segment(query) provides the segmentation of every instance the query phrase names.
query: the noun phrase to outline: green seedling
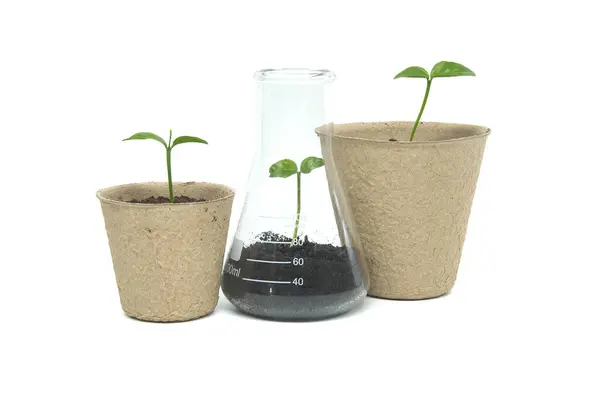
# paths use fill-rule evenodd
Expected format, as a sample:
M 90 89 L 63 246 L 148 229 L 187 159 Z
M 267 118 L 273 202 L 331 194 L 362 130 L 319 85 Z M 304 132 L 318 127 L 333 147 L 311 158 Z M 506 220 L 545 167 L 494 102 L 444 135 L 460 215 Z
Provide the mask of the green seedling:
M 151 139 L 159 142 L 166 148 L 166 155 L 167 171 L 170 203 L 174 203 L 173 185 L 172 181 L 171 166 L 171 150 L 177 145 L 185 143 L 197 143 L 208 144 L 206 141 L 200 138 L 192 136 L 180 136 L 172 141 L 172 130 L 170 130 L 168 143 L 161 137 L 153 133 L 145 132 L 136 133 L 122 141 Z
M 269 171 L 269 177 L 274 178 L 286 178 L 296 174 L 297 180 L 297 208 L 295 222 L 291 246 L 293 245 L 297 238 L 301 212 L 301 175 L 310 173 L 315 169 L 322 167 L 324 163 L 323 159 L 321 158 L 311 156 L 306 158 L 301 162 L 300 169 L 298 169 L 297 165 L 293 160 L 287 159 L 283 159 L 270 166 Z
M 458 63 L 445 61 L 441 61 L 434 65 L 430 72 L 419 66 L 412 66 L 405 69 L 396 75 L 393 79 L 404 78 L 420 78 L 427 79 L 426 89 L 421 108 L 412 130 L 409 141 L 413 141 L 415 133 L 425 108 L 430 91 L 432 82 L 434 78 L 447 77 L 475 76 L 474 72 L 468 68 Z

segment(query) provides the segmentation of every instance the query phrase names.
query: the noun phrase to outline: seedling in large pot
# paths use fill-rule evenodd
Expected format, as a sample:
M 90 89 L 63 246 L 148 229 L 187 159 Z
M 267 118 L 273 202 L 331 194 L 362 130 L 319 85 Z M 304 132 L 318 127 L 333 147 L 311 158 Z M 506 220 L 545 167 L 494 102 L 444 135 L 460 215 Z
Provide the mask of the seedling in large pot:
M 175 199 L 173 191 L 173 186 L 171 168 L 171 153 L 173 148 L 177 145 L 185 143 L 195 143 L 208 144 L 207 141 L 197 137 L 191 136 L 180 136 L 172 141 L 172 130 L 170 130 L 168 143 L 161 137 L 153 133 L 147 132 L 141 132 L 133 134 L 132 136 L 122 141 L 151 139 L 159 142 L 166 148 L 166 157 L 167 171 L 169 194 L 169 199 L 170 203 L 174 203 Z
M 439 61 L 429 72 L 423 68 L 418 66 L 412 66 L 405 69 L 397 74 L 393 79 L 404 78 L 422 78 L 427 80 L 426 90 L 420 110 L 417 118 L 412 129 L 409 141 L 412 142 L 414 138 L 416 130 L 423 114 L 429 95 L 433 79 L 443 77 L 475 76 L 475 73 L 471 70 L 463 65 L 455 62 Z
M 269 169 L 269 177 L 274 178 L 286 178 L 296 174 L 297 180 L 297 208 L 295 221 L 295 225 L 292 238 L 292 246 L 297 239 L 301 210 L 301 175 L 310 173 L 315 169 L 322 167 L 325 164 L 322 158 L 312 156 L 306 158 L 301 162 L 300 169 L 298 169 L 297 165 L 293 160 L 287 159 L 283 159 L 271 165 Z

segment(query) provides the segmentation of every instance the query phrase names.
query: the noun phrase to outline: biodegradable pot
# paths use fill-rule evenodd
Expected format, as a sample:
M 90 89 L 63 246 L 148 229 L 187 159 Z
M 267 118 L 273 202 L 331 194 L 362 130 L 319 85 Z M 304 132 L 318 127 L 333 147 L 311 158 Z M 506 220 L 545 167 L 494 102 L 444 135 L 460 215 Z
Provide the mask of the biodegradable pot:
M 133 199 L 140 200 L 153 196 L 168 196 L 168 184 L 151 182 L 122 185 L 99 190 L 97 196 L 101 203 L 122 307 L 127 315 L 141 320 L 166 322 L 196 319 L 212 312 L 218 301 L 221 271 L 234 193 L 232 189 L 222 185 L 209 183 L 174 183 L 175 195 L 182 195 L 206 200 L 202 202 L 171 204 L 140 204 L 127 202 Z
M 322 128 L 318 130 L 324 152 L 331 151 L 335 170 L 343 187 L 361 239 L 370 275 L 369 295 L 392 299 L 421 299 L 437 297 L 449 292 L 454 285 L 487 136 L 491 130 L 481 126 L 440 123 L 420 123 L 413 142 L 408 142 L 413 122 L 378 122 L 334 125 L 331 135 Z

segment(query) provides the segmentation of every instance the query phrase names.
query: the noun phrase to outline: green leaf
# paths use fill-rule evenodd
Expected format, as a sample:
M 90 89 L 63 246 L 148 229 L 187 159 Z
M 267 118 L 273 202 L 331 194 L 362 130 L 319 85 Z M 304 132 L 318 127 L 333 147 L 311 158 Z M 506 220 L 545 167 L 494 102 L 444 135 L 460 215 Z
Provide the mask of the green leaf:
M 405 69 L 396 75 L 394 78 L 395 79 L 403 77 L 408 78 L 422 78 L 429 79 L 429 73 L 424 68 L 417 66 L 412 66 Z
M 172 144 L 171 148 L 179 144 L 186 143 L 197 143 L 208 144 L 208 142 L 200 138 L 192 136 L 180 136 L 175 139 Z
M 444 77 L 474 76 L 476 74 L 471 70 L 463 65 L 458 63 L 445 61 L 441 61 L 434 65 L 431 71 L 431 78 Z
M 165 146 L 165 149 L 167 147 L 167 143 L 159 136 L 153 133 L 145 132 L 140 132 L 134 134 L 130 137 L 123 140 L 123 141 L 134 140 L 140 140 L 151 139 L 157 141 L 161 143 Z
M 311 156 L 306 158 L 302 161 L 300 169 L 302 173 L 307 174 L 311 172 L 313 170 L 323 166 L 325 161 L 321 158 Z
M 297 173 L 298 169 L 296 163 L 289 159 L 284 159 L 277 162 L 270 166 L 269 171 L 269 177 L 275 177 L 286 178 Z

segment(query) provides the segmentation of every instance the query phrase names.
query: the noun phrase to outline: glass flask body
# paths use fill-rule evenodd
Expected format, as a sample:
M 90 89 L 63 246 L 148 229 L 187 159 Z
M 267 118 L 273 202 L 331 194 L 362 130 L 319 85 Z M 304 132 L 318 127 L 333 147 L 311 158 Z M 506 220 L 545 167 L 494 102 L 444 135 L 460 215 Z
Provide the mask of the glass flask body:
M 256 316 L 277 319 L 315 319 L 329 317 L 346 312 L 361 303 L 367 292 L 368 278 L 358 236 L 353 230 L 350 215 L 346 210 L 344 195 L 335 174 L 330 154 L 322 152 L 316 129 L 321 133 L 321 140 L 327 139 L 332 127 L 328 104 L 334 74 L 324 70 L 282 69 L 258 71 L 255 76 L 258 85 L 259 141 L 249 179 L 245 203 L 236 233 L 223 269 L 222 289 L 228 300 L 242 311 Z

